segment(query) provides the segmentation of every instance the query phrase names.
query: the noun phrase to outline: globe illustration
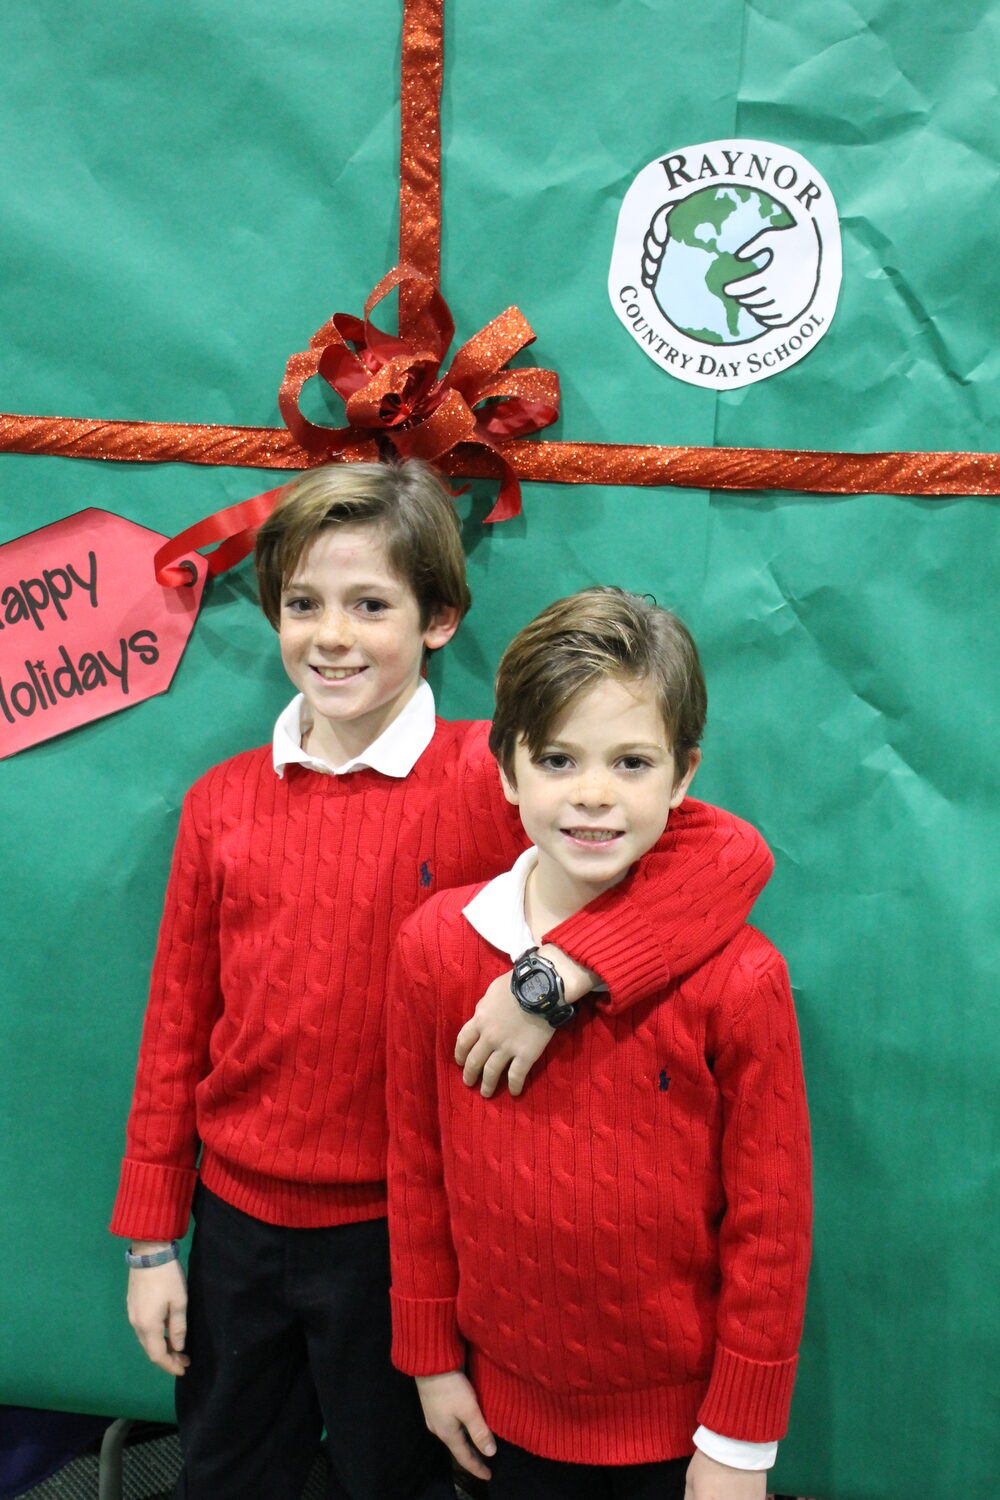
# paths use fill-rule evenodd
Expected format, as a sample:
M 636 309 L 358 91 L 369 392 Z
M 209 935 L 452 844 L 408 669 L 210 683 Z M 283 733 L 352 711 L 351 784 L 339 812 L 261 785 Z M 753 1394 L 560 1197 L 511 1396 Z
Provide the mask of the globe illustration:
M 752 259 L 737 259 L 735 253 L 764 229 L 789 227 L 795 222 L 784 208 L 763 190 L 742 186 L 729 185 L 698 190 L 676 203 L 667 214 L 667 236 L 652 290 L 656 303 L 673 326 L 693 339 L 707 344 L 737 344 L 758 338 L 767 330 L 722 289 L 727 283 L 748 276 L 768 262 L 766 254 Z

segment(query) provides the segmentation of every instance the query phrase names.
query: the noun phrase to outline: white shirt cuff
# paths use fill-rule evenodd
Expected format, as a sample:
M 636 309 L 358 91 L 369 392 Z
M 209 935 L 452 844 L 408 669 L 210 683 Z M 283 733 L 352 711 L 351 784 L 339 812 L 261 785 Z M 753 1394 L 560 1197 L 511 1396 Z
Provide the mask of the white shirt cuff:
M 709 1457 L 727 1466 L 743 1470 L 758 1471 L 770 1469 L 776 1461 L 778 1442 L 755 1443 L 725 1437 L 699 1425 L 694 1435 L 694 1444 Z

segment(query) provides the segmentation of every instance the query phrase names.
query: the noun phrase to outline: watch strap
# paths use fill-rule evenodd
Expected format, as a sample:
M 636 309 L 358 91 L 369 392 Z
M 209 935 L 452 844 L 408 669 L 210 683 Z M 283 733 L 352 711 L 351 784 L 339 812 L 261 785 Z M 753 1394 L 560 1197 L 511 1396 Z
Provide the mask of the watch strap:
M 125 1251 L 125 1259 L 127 1266 L 131 1269 L 147 1269 L 163 1265 L 179 1259 L 179 1246 L 177 1241 L 171 1241 L 168 1247 L 158 1251 L 146 1253 L 134 1253 L 127 1247 Z

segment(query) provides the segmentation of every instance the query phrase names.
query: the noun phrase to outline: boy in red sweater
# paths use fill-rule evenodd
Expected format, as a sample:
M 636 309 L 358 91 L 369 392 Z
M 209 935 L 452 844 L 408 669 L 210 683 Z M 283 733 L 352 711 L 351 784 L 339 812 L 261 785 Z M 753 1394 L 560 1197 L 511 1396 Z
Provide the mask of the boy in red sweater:
M 490 1477 L 481 1455 L 492 1457 L 492 1500 L 762 1500 L 791 1397 L 809 1263 L 809 1129 L 786 966 L 766 939 L 749 926 L 673 975 L 663 989 L 625 1011 L 612 991 L 576 1008 L 534 944 L 585 907 L 614 926 L 607 893 L 646 876 L 650 851 L 680 813 L 698 761 L 707 698 L 694 642 L 676 617 L 621 590 L 593 588 L 549 607 L 515 639 L 500 664 L 490 745 L 533 848 L 490 884 L 437 894 L 401 928 L 391 977 L 389 1029 L 389 1211 L 395 1363 L 416 1378 L 428 1425 L 471 1471 Z M 462 1084 L 451 1062 L 454 1035 L 471 1001 L 514 960 L 514 991 L 533 1024 L 556 1034 L 522 1100 L 483 1099 Z
M 469 604 L 460 534 L 451 497 L 428 468 L 410 464 L 333 466 L 303 475 L 259 533 L 256 557 L 261 600 L 298 695 L 279 718 L 271 743 L 207 771 L 185 798 L 157 952 L 112 1230 L 129 1238 L 129 1317 L 149 1358 L 175 1377 L 184 1472 L 177 1495 L 193 1500 L 297 1500 L 325 1425 L 333 1473 L 331 1494 L 356 1500 L 397 1500 L 450 1493 L 444 1450 L 426 1433 L 412 1384 L 389 1361 L 384 1002 L 389 953 L 400 921 L 436 890 L 498 873 L 524 848 L 523 834 L 499 792 L 483 725 L 439 721 L 421 669 L 426 654 L 448 642 Z M 767 854 L 747 826 L 709 809 L 690 818 L 664 845 L 660 879 L 617 901 L 617 932 L 585 915 L 563 925 L 548 951 L 575 996 L 588 991 L 596 971 L 624 1005 L 642 995 L 707 938 L 685 909 L 689 889 L 705 894 L 723 870 L 727 899 L 708 940 L 716 945 L 741 923 L 767 873 Z M 507 1064 L 516 1089 L 541 1048 L 502 980 L 484 998 L 467 1034 L 470 1076 L 482 1065 L 487 1093 Z M 176 1251 L 194 1201 L 196 1228 L 187 1284 Z

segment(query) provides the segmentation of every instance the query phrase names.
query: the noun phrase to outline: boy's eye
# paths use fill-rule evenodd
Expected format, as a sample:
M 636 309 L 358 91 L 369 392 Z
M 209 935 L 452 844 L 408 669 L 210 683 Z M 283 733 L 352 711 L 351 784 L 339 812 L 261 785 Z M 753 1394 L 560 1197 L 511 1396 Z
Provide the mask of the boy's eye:
M 541 768 L 554 771 L 566 770 L 571 764 L 569 755 L 561 753 L 550 753 L 540 757 L 537 763 Z
M 623 756 L 620 762 L 622 769 L 629 771 L 640 771 L 649 767 L 650 763 L 646 758 L 641 756 Z
M 306 596 L 292 596 L 285 599 L 282 606 L 287 612 L 294 614 L 299 614 L 307 612 L 312 606 L 312 600 Z
M 358 603 L 359 610 L 364 614 L 373 615 L 384 612 L 388 607 L 387 603 L 383 600 L 375 598 L 363 598 Z

